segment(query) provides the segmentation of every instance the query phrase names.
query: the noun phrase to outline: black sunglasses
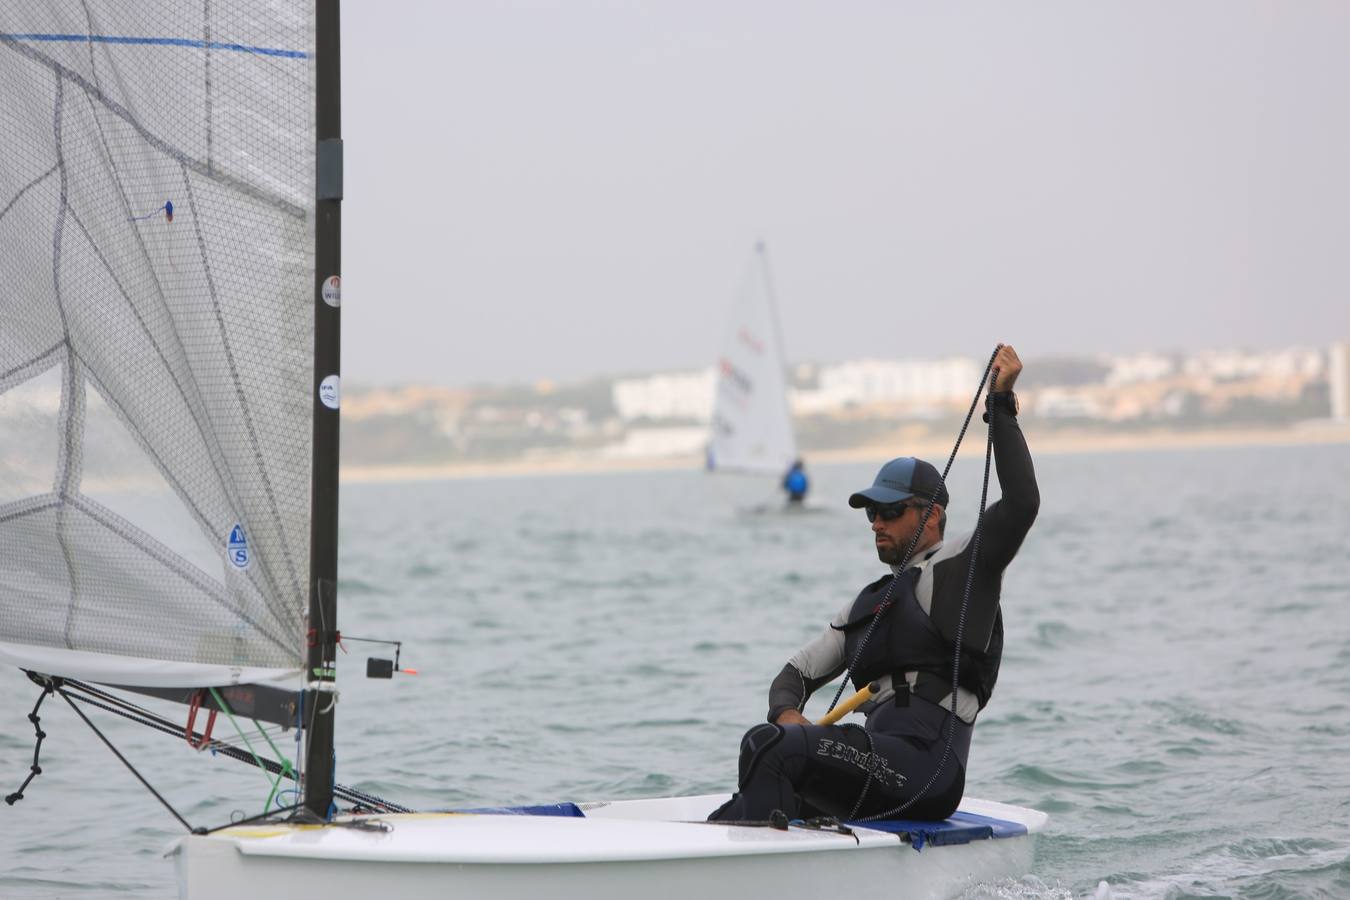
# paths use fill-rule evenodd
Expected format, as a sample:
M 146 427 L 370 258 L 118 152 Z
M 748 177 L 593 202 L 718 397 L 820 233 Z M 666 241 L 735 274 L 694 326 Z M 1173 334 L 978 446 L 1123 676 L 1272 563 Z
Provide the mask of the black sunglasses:
M 915 504 L 899 502 L 891 504 L 883 505 L 869 504 L 864 508 L 869 523 L 874 523 L 879 516 L 884 521 L 891 521 L 904 515 L 905 511 L 910 508 L 922 508 L 924 504 Z

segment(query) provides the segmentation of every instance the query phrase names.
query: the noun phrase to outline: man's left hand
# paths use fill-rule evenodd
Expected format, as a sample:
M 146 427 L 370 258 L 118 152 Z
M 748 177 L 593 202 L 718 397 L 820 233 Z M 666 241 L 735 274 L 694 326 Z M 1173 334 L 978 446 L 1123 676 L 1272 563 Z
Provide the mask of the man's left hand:
M 1008 344 L 1001 344 L 995 356 L 993 365 L 996 371 L 993 386 L 995 392 L 1011 391 L 1018 376 L 1022 370 L 1023 365 L 1012 346 Z

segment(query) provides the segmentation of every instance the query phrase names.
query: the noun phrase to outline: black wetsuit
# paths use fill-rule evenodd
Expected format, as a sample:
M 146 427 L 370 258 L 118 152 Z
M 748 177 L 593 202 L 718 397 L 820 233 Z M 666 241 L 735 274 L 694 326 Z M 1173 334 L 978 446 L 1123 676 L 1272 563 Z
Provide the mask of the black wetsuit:
M 794 655 L 770 687 L 769 724 L 787 709 L 801 709 L 813 691 L 837 677 L 846 668 L 850 632 L 889 590 L 892 606 L 882 619 L 923 625 L 930 641 L 946 647 L 945 667 L 909 659 L 889 659 L 880 694 L 861 708 L 866 714 L 866 727 L 762 724 L 749 730 L 742 740 L 737 794 L 709 818 L 721 821 L 764 821 L 777 809 L 794 818 L 825 814 L 843 818 L 851 814 L 866 783 L 867 789 L 858 817 L 882 813 L 908 801 L 927 786 L 921 798 L 902 813 L 910 819 L 942 819 L 954 812 L 961 800 L 973 723 L 992 691 L 1002 650 L 1002 623 L 999 601 L 1003 571 L 1012 560 L 1036 517 L 1040 501 L 1031 458 L 1012 409 L 996 404 L 992 413 L 994 451 L 1002 498 L 987 508 L 962 641 L 965 650 L 954 717 L 947 712 L 952 708 L 950 663 L 970 560 L 970 537 L 930 547 L 902 576 L 895 572 L 864 589 L 857 600 L 849 601 L 822 634 Z M 950 755 L 938 771 L 949 729 L 953 734 Z M 869 638 L 867 656 L 896 643 L 874 645 Z M 891 683 L 904 681 L 898 692 Z

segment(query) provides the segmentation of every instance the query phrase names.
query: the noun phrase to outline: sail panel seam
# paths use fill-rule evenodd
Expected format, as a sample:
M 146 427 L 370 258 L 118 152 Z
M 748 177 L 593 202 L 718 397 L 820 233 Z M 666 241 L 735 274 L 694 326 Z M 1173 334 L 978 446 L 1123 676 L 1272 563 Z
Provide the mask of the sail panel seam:
M 146 556 L 168 569 L 232 614 L 238 616 L 254 628 L 258 634 L 287 654 L 294 654 L 294 648 L 271 634 L 244 609 L 231 602 L 228 590 L 157 540 L 114 512 L 88 497 L 78 495 L 66 498 L 70 505 L 87 515 L 97 523 L 140 551 Z
M 52 509 L 60 505 L 61 499 L 57 494 L 50 493 L 29 497 L 0 506 L 0 525 L 31 515 Z
M 76 371 L 78 366 L 73 347 L 67 343 L 67 360 L 64 371 L 61 414 L 64 419 L 66 439 L 60 453 L 61 461 L 58 466 L 59 478 L 56 492 L 61 501 L 57 507 L 56 535 L 69 578 L 69 596 L 63 633 L 67 648 L 75 649 L 73 636 L 81 591 L 68 531 L 68 502 L 72 493 L 70 489 L 73 482 L 78 491 L 80 462 L 76 452 L 76 432 L 83 434 L 82 422 L 84 410 L 84 386 Z
M 158 356 L 193 420 L 194 424 L 206 447 L 217 477 L 231 504 L 234 517 L 238 521 L 242 504 L 233 491 L 233 482 L 224 474 L 214 430 L 206 428 L 201 420 L 197 407 L 189 400 L 188 392 L 179 380 L 165 353 L 104 255 L 73 209 L 71 215 L 102 264 Z M 106 388 L 90 363 L 81 356 L 80 360 L 99 393 L 182 500 L 188 505 L 192 513 L 207 534 L 213 534 L 213 527 L 177 478 L 173 476 L 111 391 Z M 263 579 L 273 595 L 281 593 L 265 559 L 260 567 Z M 286 618 L 271 610 L 279 625 L 284 625 Z
M 69 591 L 63 637 L 68 648 L 73 649 L 72 636 L 79 595 L 76 570 L 66 533 L 66 507 L 64 498 L 71 484 L 76 442 L 76 420 L 82 409 L 80 385 L 75 380 L 75 354 L 70 338 L 70 331 L 61 291 L 61 266 L 63 237 L 69 200 L 68 193 L 69 186 L 63 147 L 62 115 L 64 104 L 64 81 L 57 72 L 53 118 L 53 135 L 60 186 L 59 203 L 53 238 L 52 280 L 55 304 L 60 318 L 66 359 L 62 374 L 62 391 L 58 414 L 59 430 L 63 437 L 59 449 L 53 490 L 58 498 L 55 532 L 68 578 Z
M 221 343 L 257 468 L 274 521 L 281 523 L 282 519 L 269 472 L 262 454 L 260 443 L 243 387 L 236 360 L 226 327 L 213 273 L 198 216 L 195 195 L 192 189 L 191 180 L 184 171 L 184 177 L 196 238 L 214 314 L 221 339 Z M 291 586 L 296 598 L 303 597 L 292 552 L 284 529 L 279 529 L 281 552 L 288 571 Z
M 28 191 L 58 171 L 59 164 L 54 164 L 47 172 L 35 178 L 22 188 L 0 212 L 0 219 L 1 221 Z
M 204 122 L 206 146 L 206 163 L 209 172 L 214 173 L 213 93 L 212 60 L 211 4 L 209 0 L 203 0 L 203 34 L 205 49 L 203 62 L 204 70 Z
M 211 524 L 190 497 L 176 476 L 165 466 L 146 442 L 140 431 L 130 420 L 116 398 L 102 383 L 85 361 L 81 359 L 87 378 L 93 385 L 95 390 L 109 407 L 151 460 L 157 470 L 183 502 L 190 513 L 202 528 L 205 534 L 212 534 Z M 273 619 L 273 624 L 285 632 L 296 626 L 274 607 L 266 591 L 260 590 L 254 586 Z M 273 592 L 279 593 L 265 560 L 259 560 L 264 579 Z
M 190 392 L 178 377 L 165 352 L 149 329 L 108 262 L 79 217 L 71 210 L 72 216 L 78 224 L 126 301 L 131 306 L 147 337 L 155 348 L 180 395 L 208 452 L 217 479 L 226 496 L 234 522 L 241 520 L 242 499 L 238 496 L 233 480 L 226 475 L 227 466 L 217 433 L 203 422 L 206 412 L 201 403 L 201 394 L 194 369 L 187 365 L 186 376 L 194 388 Z M 115 163 L 94 97 L 85 93 L 105 153 L 112 182 L 117 188 L 125 214 L 130 220 L 134 215 L 119 169 Z M 155 287 L 155 296 L 168 318 L 173 318 L 165 296 L 164 288 L 139 227 L 131 230 Z M 268 565 L 264 563 L 259 569 L 271 594 L 278 595 L 280 591 Z M 91 46 L 91 70 L 100 93 L 102 86 L 93 59 Z M 111 395 L 95 378 L 95 385 L 107 401 Z M 269 606 L 279 626 L 286 620 Z M 187 352 L 179 343 L 179 349 L 185 357 Z M 82 360 L 91 373 L 92 369 L 87 360 Z M 92 33 L 92 15 L 88 19 Z
M 172 550 L 163 547 L 164 552 L 158 552 L 163 545 L 157 540 L 97 501 L 84 495 L 74 494 L 64 498 L 70 505 L 84 513 L 100 525 L 113 533 L 203 592 L 219 601 L 228 595 L 224 587 L 199 570 Z M 242 610 L 229 606 L 230 611 L 242 614 Z
M 296 219 L 305 220 L 309 216 L 306 208 L 237 177 L 213 170 L 201 161 L 192 157 L 149 130 L 132 113 L 78 73 L 48 56 L 17 40 L 11 35 L 0 33 L 0 46 L 6 46 L 18 53 L 52 69 L 59 79 L 69 80 L 132 127 L 149 144 L 175 161 L 213 181 L 235 190 L 244 195 L 264 203 Z
M 6 391 L 12 386 L 23 382 L 35 377 L 55 365 L 59 365 L 60 361 L 57 353 L 66 346 L 65 340 L 61 340 L 39 355 L 0 374 L 0 393 Z

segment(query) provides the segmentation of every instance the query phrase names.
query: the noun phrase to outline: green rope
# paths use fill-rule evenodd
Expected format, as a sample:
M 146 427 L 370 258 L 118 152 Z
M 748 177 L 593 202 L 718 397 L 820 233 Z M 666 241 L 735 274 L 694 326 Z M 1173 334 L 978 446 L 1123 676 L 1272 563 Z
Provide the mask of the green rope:
M 294 780 L 295 774 L 291 760 L 284 756 L 271 738 L 256 720 L 252 720 L 260 735 L 265 739 L 280 762 L 282 768 L 274 780 L 266 775 L 267 770 L 248 738 L 238 724 L 228 705 L 215 688 L 207 688 L 220 709 L 224 712 L 252 756 L 257 766 L 268 778 L 271 788 L 264 805 L 264 811 L 270 810 L 282 779 L 289 776 Z

